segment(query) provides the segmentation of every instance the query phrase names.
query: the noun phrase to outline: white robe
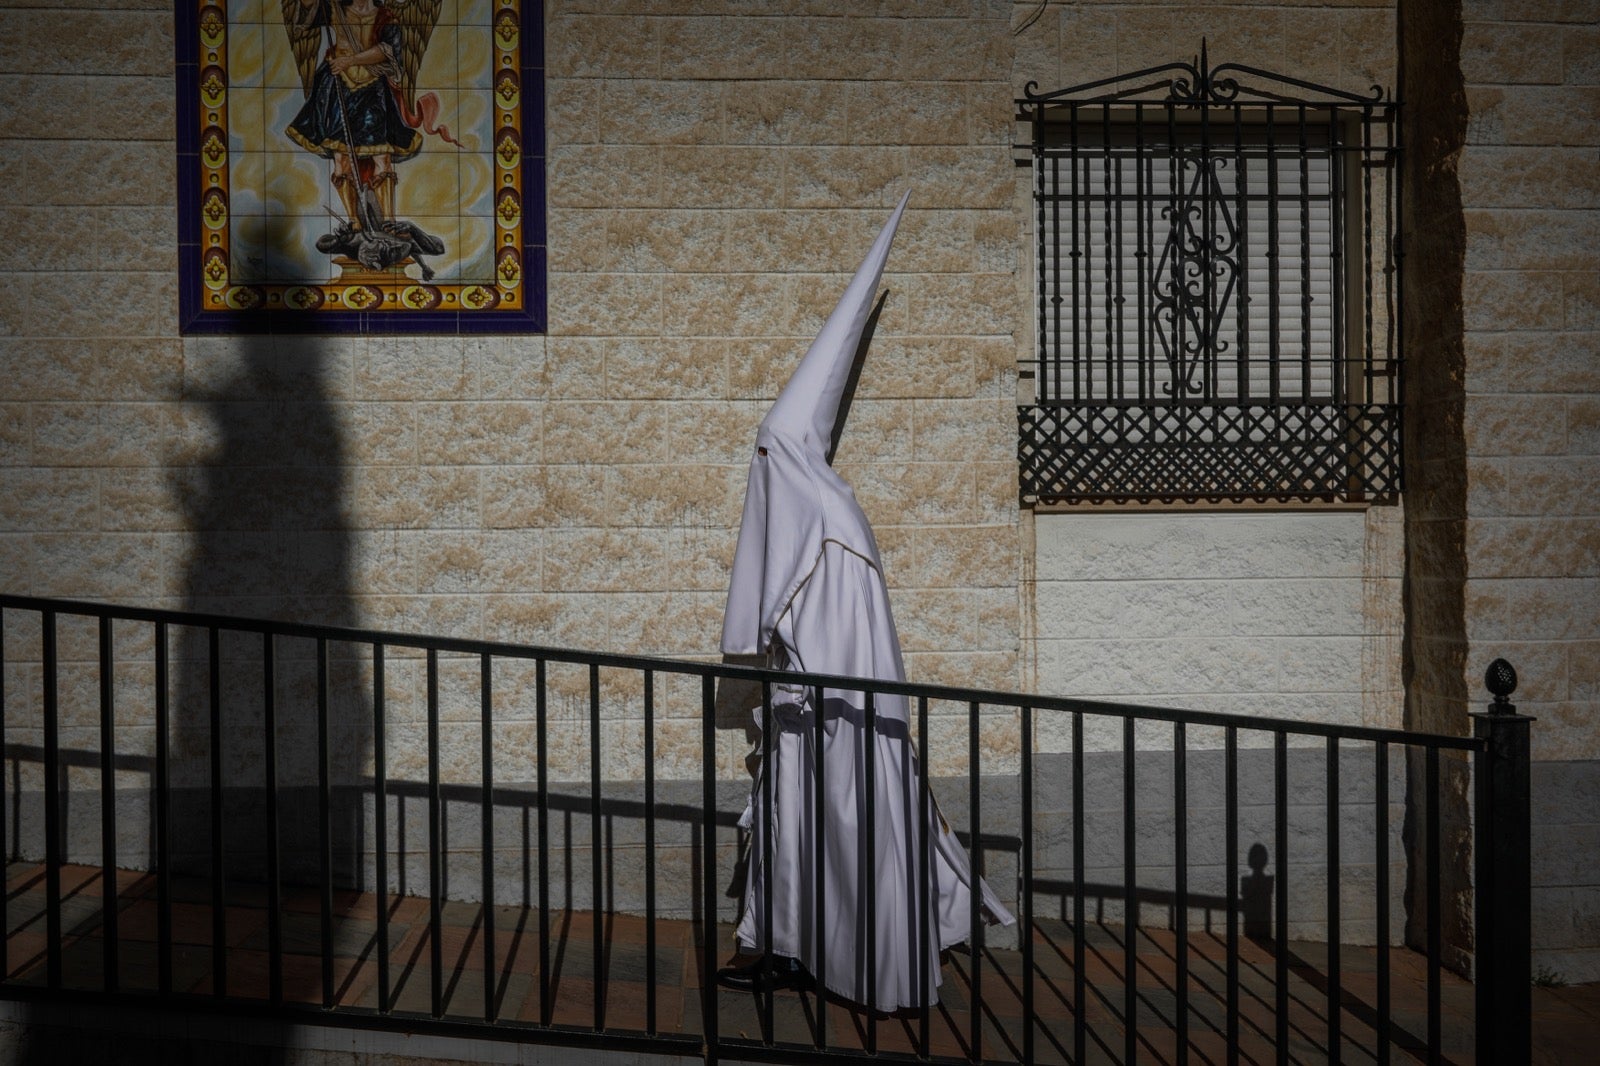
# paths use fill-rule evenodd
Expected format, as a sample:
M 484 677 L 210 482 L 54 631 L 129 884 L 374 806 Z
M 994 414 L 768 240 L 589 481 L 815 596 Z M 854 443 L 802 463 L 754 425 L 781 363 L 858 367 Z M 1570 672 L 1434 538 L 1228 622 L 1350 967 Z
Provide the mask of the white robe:
M 823 908 L 813 907 L 817 885 L 815 689 L 773 686 L 773 876 L 766 876 L 763 807 L 765 784 L 758 776 L 745 817 L 752 834 L 743 915 L 735 935 L 752 953 L 766 947 L 764 897 L 769 883 L 773 894 L 772 951 L 799 959 L 818 974 L 817 923 L 823 926 L 821 977 L 831 992 L 886 1012 L 922 1004 L 937 1001 L 940 950 L 970 939 L 970 873 L 964 849 L 931 800 L 926 817 L 917 819 L 921 786 L 904 697 L 874 696 L 876 724 L 873 802 L 866 789 L 865 699 L 862 693 L 825 689 L 823 756 Z M 790 662 L 777 664 L 808 672 L 899 680 L 904 674 L 882 575 L 870 561 L 830 539 L 776 630 Z M 866 913 L 866 812 L 873 812 L 873 914 Z M 1013 918 L 981 881 L 981 903 L 990 918 L 1010 924 Z M 928 854 L 930 901 L 918 890 L 923 827 L 931 832 Z M 875 939 L 876 981 L 867 972 L 866 936 Z M 931 916 L 924 957 L 917 915 Z
M 904 697 L 875 698 L 875 731 L 866 730 L 863 692 L 824 690 L 821 822 L 814 792 L 817 764 L 815 690 L 774 684 L 770 763 L 772 770 L 772 868 L 765 867 L 766 782 L 758 776 L 746 820 L 752 839 L 739 941 L 747 950 L 765 950 L 765 892 L 773 893 L 771 951 L 800 959 L 834 993 L 885 1011 L 922 1004 L 925 972 L 928 1003 L 937 1000 L 939 950 L 970 938 L 970 876 L 963 848 L 932 805 L 919 817 L 921 785 Z M 894 234 L 907 203 L 903 198 L 757 432 L 724 621 L 722 650 L 732 655 L 769 654 L 780 668 L 873 680 L 904 681 L 904 671 L 875 537 L 851 489 L 830 466 L 827 453 L 849 373 Z M 985 885 L 981 902 L 991 918 L 1008 923 L 1013 920 Z M 930 914 L 927 955 L 921 953 L 917 914 Z M 923 833 L 930 833 L 928 882 L 919 876 Z M 873 791 L 866 792 L 867 744 L 875 754 Z M 868 813 L 873 827 L 872 870 L 865 869 Z M 819 833 L 824 851 L 820 906 L 816 864 Z M 868 936 L 875 947 L 875 975 L 867 974 Z M 823 929 L 823 959 L 817 959 L 817 926 Z M 869 882 L 874 896 L 870 914 L 866 906 Z

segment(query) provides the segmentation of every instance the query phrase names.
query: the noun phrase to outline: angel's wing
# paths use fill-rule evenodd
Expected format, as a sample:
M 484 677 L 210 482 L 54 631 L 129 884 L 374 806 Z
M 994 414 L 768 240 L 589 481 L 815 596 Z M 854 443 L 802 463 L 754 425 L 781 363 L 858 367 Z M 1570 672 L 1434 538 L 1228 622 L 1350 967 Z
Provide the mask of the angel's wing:
M 322 26 L 304 21 L 302 0 L 281 0 L 281 12 L 304 92 L 309 96 L 311 91 L 322 43 Z
M 401 54 L 397 57 L 399 61 L 401 89 L 408 109 L 414 107 L 417 74 L 430 38 L 438 20 L 443 0 L 388 0 L 388 6 L 392 19 L 401 29 Z

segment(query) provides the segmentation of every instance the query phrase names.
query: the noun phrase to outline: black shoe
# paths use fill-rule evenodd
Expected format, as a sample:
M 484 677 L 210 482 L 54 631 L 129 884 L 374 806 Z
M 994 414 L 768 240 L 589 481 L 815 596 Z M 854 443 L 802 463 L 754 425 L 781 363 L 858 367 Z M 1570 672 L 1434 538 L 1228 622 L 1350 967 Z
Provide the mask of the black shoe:
M 763 971 L 769 963 L 768 958 L 760 958 L 746 965 L 724 967 L 717 972 L 717 983 L 727 988 L 757 993 L 807 987 L 811 984 L 811 977 L 798 960 L 791 956 L 770 956 L 770 973 Z

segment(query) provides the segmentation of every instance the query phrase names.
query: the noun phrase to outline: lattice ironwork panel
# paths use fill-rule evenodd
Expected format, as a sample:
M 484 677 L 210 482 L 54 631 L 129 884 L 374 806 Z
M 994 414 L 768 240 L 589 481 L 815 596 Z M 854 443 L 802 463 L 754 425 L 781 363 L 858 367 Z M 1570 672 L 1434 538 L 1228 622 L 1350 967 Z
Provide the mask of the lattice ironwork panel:
M 1020 491 L 1022 503 L 1113 502 L 1247 502 L 1368 501 L 1391 498 L 1400 492 L 1400 410 L 1398 405 L 1248 405 L 1202 404 L 1162 405 L 1056 404 L 1019 406 Z

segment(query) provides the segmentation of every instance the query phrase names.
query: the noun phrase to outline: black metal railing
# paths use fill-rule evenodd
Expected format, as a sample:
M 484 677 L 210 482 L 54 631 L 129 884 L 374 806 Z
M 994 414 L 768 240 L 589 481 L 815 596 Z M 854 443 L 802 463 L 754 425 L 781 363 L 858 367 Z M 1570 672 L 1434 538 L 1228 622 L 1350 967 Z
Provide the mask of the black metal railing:
M 1021 493 L 1024 502 L 1131 501 L 1293 501 L 1391 498 L 1400 490 L 1398 104 L 1376 87 L 1365 96 L 1238 64 L 1210 65 L 1203 45 L 1195 62 L 1166 64 L 1041 94 L 1030 83 L 1016 116 L 1029 127 L 1028 161 L 1034 171 L 1037 313 L 1032 400 L 1019 406 Z
M 18 1000 L 116 1001 L 403 1030 L 747 1060 L 811 1061 L 861 1053 L 914 1061 L 1171 1061 L 1446 1060 L 1459 1033 L 1443 1022 L 1451 899 L 1440 871 L 1467 848 L 1477 857 L 1477 1057 L 1507 1063 L 1528 1061 L 1528 722 L 1506 702 L 1515 675 L 1497 661 L 1488 682 L 1497 699 L 1472 738 L 913 684 L 889 684 L 742 667 L 0 595 L 0 804 L 3 850 L 10 860 L 0 994 Z M 984 927 L 973 892 L 970 949 L 946 955 L 941 1002 L 887 1015 L 824 995 L 719 992 L 713 976 L 729 950 L 737 853 L 734 820 L 750 789 L 724 727 L 752 708 L 772 733 L 776 685 L 864 692 L 869 732 L 880 700 L 906 699 L 925 806 L 936 795 L 970 858 L 1020 920 L 1018 933 Z M 1394 805 L 1407 781 L 1422 824 L 1419 953 L 1393 944 L 1406 862 Z M 1463 773 L 1477 781 L 1471 829 L 1460 829 L 1447 803 Z M 930 936 L 925 893 L 916 893 L 918 929 Z M 926 833 L 917 876 L 929 883 Z

